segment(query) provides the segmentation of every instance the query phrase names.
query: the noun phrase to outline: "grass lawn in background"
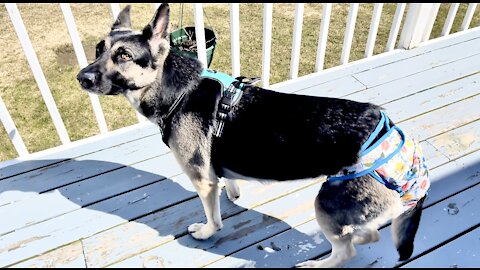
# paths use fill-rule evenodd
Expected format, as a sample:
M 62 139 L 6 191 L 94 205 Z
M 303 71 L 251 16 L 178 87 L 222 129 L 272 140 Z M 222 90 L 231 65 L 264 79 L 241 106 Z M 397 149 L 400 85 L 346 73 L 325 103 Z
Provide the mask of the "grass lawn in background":
M 79 67 L 59 4 L 18 4 L 20 12 L 54 98 L 70 137 L 74 141 L 99 134 L 99 130 L 88 95 L 80 87 L 76 79 Z M 30 153 L 50 148 L 61 144 L 47 109 L 24 54 L 4 5 L 0 9 L 0 93 Z M 261 76 L 261 70 L 263 25 L 263 4 L 240 4 L 240 36 L 241 74 L 245 76 Z M 288 79 L 290 65 L 295 4 L 273 4 L 273 18 L 270 85 Z M 89 62 L 93 61 L 96 43 L 107 34 L 113 21 L 109 4 L 70 4 Z M 227 73 L 231 73 L 230 14 L 230 4 L 204 4 L 205 26 L 213 28 L 217 37 L 217 45 L 210 68 L 219 70 Z M 299 72 L 299 77 L 314 72 L 317 45 L 323 4 L 309 3 L 305 5 L 303 24 Z M 335 3 L 333 6 L 324 69 L 339 65 L 342 48 L 349 5 Z M 133 110 L 124 97 L 115 96 L 100 96 L 100 101 L 105 115 L 109 131 L 137 123 L 137 119 Z M 350 58 L 350 62 L 363 58 L 374 4 L 360 4 Z M 397 4 L 386 3 L 383 8 L 374 54 L 382 53 L 385 49 L 392 21 Z M 149 22 L 154 12 L 153 4 L 132 4 L 131 12 L 133 28 L 140 29 Z M 171 5 L 171 15 L 172 31 L 179 27 L 181 17 L 183 26 L 193 25 L 193 8 L 191 4 L 184 4 L 182 17 L 180 5 L 175 3 Z M 2 125 L 0 127 L 0 161 L 16 158 L 17 154 Z M 446 18 L 450 4 L 441 4 L 431 37 L 435 38 L 439 36 Z M 461 3 L 451 33 L 458 32 L 468 5 Z M 480 17 L 477 11 L 469 27 L 479 26 Z M 121 4 L 122 9 L 127 4 Z

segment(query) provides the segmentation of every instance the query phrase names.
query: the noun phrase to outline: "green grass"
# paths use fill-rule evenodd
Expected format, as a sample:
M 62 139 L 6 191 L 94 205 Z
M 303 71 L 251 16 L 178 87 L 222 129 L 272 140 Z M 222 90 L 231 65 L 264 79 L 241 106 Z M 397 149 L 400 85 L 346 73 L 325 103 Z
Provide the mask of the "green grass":
M 81 90 L 75 78 L 79 68 L 59 4 L 18 4 L 19 8 L 53 96 L 72 141 L 79 140 L 100 133 L 87 92 Z M 0 10 L 0 94 L 4 101 L 30 153 L 61 145 L 60 141 L 5 8 L 2 3 Z M 263 4 L 240 4 L 240 26 L 241 74 L 245 76 L 261 76 L 261 70 L 263 25 Z M 288 79 L 290 65 L 295 4 L 274 4 L 273 11 L 272 41 L 270 85 Z M 95 44 L 109 31 L 112 21 L 110 10 L 108 4 L 72 4 L 71 8 L 89 61 L 93 61 Z M 231 73 L 230 15 L 229 4 L 205 4 L 205 24 L 213 28 L 217 37 L 217 43 L 211 68 Z M 299 77 L 314 72 L 316 52 L 323 4 L 310 3 L 305 5 L 300 60 Z M 334 67 L 339 64 L 349 4 L 333 4 L 324 68 Z M 124 98 L 100 96 L 100 100 L 110 131 L 136 123 L 137 119 L 133 110 Z M 350 58 L 350 62 L 363 58 L 374 4 L 360 4 Z M 396 4 L 386 3 L 383 9 L 374 54 L 382 53 L 385 49 Z M 132 22 L 134 28 L 140 29 L 149 22 L 154 11 L 152 4 L 132 4 Z M 2 125 L 0 129 L 0 161 L 16 158 L 17 154 Z M 430 38 L 438 37 L 442 29 L 450 4 L 442 4 Z M 172 31 L 180 26 L 180 4 L 171 4 Z M 184 4 L 182 26 L 193 25 L 193 9 L 191 4 Z M 451 32 L 458 32 L 468 4 L 461 4 Z M 480 18 L 478 7 L 470 27 L 479 26 Z

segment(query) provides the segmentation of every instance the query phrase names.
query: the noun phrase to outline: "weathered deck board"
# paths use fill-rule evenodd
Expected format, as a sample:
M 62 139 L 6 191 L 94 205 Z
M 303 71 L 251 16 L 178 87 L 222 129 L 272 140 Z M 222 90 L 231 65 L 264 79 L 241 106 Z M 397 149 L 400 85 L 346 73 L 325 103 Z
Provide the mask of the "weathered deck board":
M 0 235 L 13 230 L 37 223 L 80 208 L 101 200 L 121 194 L 158 181 L 182 173 L 180 167 L 174 160 L 172 154 L 168 154 L 139 163 L 105 174 L 90 178 L 84 181 L 65 186 L 59 189 L 0 207 L 0 214 L 13 213 L 13 221 L 11 222 L 0 224 Z M 48 205 L 60 205 L 49 211 L 38 211 L 41 209 L 48 209 Z
M 0 181 L 0 205 L 18 201 L 71 183 L 76 182 L 141 161 L 147 159 L 160 155 L 169 150 L 162 144 L 160 135 L 153 135 L 136 141 L 111 148 L 107 151 L 100 151 L 65 161 L 23 174 L 11 177 Z M 144 147 L 147 145 L 158 145 L 158 147 Z M 142 155 L 137 154 L 142 149 Z
M 43 255 L 36 257 L 13 266 L 15 268 L 86 268 L 85 259 L 84 261 L 82 245 L 80 241 L 73 242 L 73 244 L 59 248 L 53 251 Z
M 478 104 L 480 104 L 480 95 L 475 96 L 464 100 L 460 102 L 453 103 L 449 105 L 430 112 L 419 115 L 404 122 L 400 122 L 399 126 L 405 129 L 415 136 L 418 140 L 423 140 L 428 139 L 437 135 L 454 129 L 476 120 L 480 118 L 480 111 L 478 108 Z
M 480 228 L 477 228 L 460 237 L 428 254 L 427 256 L 423 256 L 401 267 L 403 268 L 475 268 L 479 267 L 480 241 Z
M 369 102 L 380 105 L 411 95 L 423 90 L 456 80 L 459 78 L 479 72 L 478 64 L 475 62 L 471 62 L 470 58 L 465 58 L 438 67 L 432 68 L 424 72 L 414 74 L 410 76 L 373 87 L 367 89 L 344 97 L 345 98 L 351 99 L 362 102 Z M 475 55 L 476 59 L 480 58 L 480 55 Z
M 146 252 L 141 255 L 132 257 L 117 264 L 112 265 L 112 267 L 141 267 L 144 263 L 144 258 L 150 256 L 157 256 L 163 259 L 163 263 L 165 267 L 192 267 L 205 265 L 224 256 L 239 250 L 246 245 L 253 244 L 258 241 L 286 230 L 291 226 L 294 226 L 314 218 L 313 207 L 312 209 L 313 199 L 319 191 L 320 183 L 305 189 L 300 193 L 291 194 L 250 210 L 231 217 L 224 220 L 224 228 L 213 237 L 205 241 L 194 240 L 190 235 L 185 235 L 174 241 L 170 242 Z M 189 254 L 189 260 L 185 260 L 185 254 Z M 167 252 L 174 249 L 177 252 Z
M 122 225 L 100 234 L 88 238 L 83 240 L 88 266 L 104 266 L 121 260 L 153 248 L 167 242 L 171 241 L 175 238 L 186 234 L 188 225 L 197 222 L 205 222 L 205 218 L 200 200 L 196 197 L 192 200 L 186 201 L 169 208 L 160 211 L 137 220 L 133 223 Z M 251 183 L 242 182 L 241 191 L 243 195 L 234 204 L 229 201 L 223 191 L 221 198 L 222 212 L 223 218 L 232 216 L 269 201 L 296 191 L 316 183 L 315 181 L 306 181 L 303 183 L 278 183 L 266 185 L 258 183 Z M 145 233 L 150 236 L 148 240 L 139 242 L 134 246 L 125 246 L 125 236 L 135 238 Z
M 366 71 L 385 66 L 393 66 L 398 62 L 437 50 L 443 48 L 454 47 L 459 44 L 480 38 L 480 29 L 471 29 L 468 33 L 464 33 L 461 35 L 451 36 L 443 42 L 438 42 L 422 46 L 414 50 L 404 51 L 396 50 L 388 54 L 382 54 L 375 56 L 367 61 L 360 61 L 351 63 L 345 67 L 338 67 L 316 74 L 312 74 L 293 80 L 271 86 L 276 90 L 281 92 L 290 93 L 298 91 L 333 80 L 346 76 Z
M 369 88 L 389 83 L 403 77 L 411 76 L 425 72 L 431 69 L 438 68 L 463 59 L 469 58 L 473 55 L 478 54 L 478 44 L 480 37 L 456 45 L 442 48 L 414 57 L 376 68 L 353 75 Z
M 95 141 L 84 143 L 52 153 L 45 154 L 40 157 L 33 160 L 27 160 L 5 167 L 0 167 L 0 180 L 9 177 L 19 174 L 23 174 L 30 171 L 69 159 L 115 147 L 119 145 L 134 142 L 139 139 L 145 137 L 157 134 L 159 134 L 158 126 L 149 123 L 145 123 L 125 128 L 126 131 L 122 130 L 112 131 L 112 135 L 104 137 Z
M 461 154 L 458 153 L 464 153 L 469 151 L 473 151 L 480 148 L 480 120 L 478 120 L 443 134 L 427 140 L 430 143 L 438 149 L 442 153 L 448 157 L 453 158 Z
M 480 93 L 480 73 L 476 73 L 476 74 L 435 87 L 395 101 L 382 105 L 386 110 L 390 118 L 395 121 L 398 122 L 411 118 L 422 113 L 425 113 L 450 104 L 476 95 Z M 478 60 L 480 63 L 480 55 L 478 55 Z
M 204 221 L 205 217 L 200 201 L 190 182 L 160 138 L 157 126 L 146 125 L 140 130 L 132 129 L 91 143 L 45 155 L 37 160 L 24 162 L 0 169 L 0 211 L 0 216 L 8 216 L 12 221 L 0 223 L 0 266 L 64 266 L 68 267 L 139 266 L 197 266 L 218 267 L 249 266 L 288 267 L 305 260 L 327 254 L 330 248 L 314 219 L 312 203 L 322 181 L 289 182 L 264 185 L 254 182 L 240 181 L 242 196 L 234 204 L 227 200 L 224 190 L 220 196 L 225 227 L 213 238 L 203 242 L 194 240 L 185 232 L 188 224 Z M 408 51 L 397 51 L 374 58 L 274 86 L 281 91 L 320 96 L 340 97 L 373 102 L 383 106 L 395 122 L 420 141 L 430 165 L 433 184 L 428 198 L 416 242 L 414 260 L 406 265 L 429 265 L 431 256 L 441 256 L 465 243 L 480 221 L 477 214 L 480 182 L 480 150 L 478 126 L 480 122 L 480 90 L 479 85 L 480 29 L 475 29 Z M 390 238 L 389 226 L 382 229 L 380 242 L 358 247 L 359 256 L 346 266 L 376 267 L 397 265 L 397 255 Z M 463 237 L 464 230 L 474 229 Z

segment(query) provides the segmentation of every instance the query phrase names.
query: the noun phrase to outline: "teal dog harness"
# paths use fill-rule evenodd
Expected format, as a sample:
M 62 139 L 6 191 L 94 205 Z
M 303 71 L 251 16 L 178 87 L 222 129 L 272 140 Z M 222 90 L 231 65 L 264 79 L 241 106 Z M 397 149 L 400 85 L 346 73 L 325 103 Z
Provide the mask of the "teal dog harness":
M 238 104 L 240 100 L 243 93 L 243 88 L 248 84 L 254 84 L 256 79 L 250 79 L 250 81 L 245 83 L 243 82 L 246 77 L 240 77 L 234 78 L 227 74 L 213 70 L 208 69 L 204 69 L 200 76 L 202 77 L 214 80 L 220 83 L 221 87 L 221 98 L 217 112 L 217 116 L 216 123 L 214 129 L 214 135 L 217 137 L 221 137 L 223 130 L 224 125 L 226 120 L 229 116 L 233 107 Z

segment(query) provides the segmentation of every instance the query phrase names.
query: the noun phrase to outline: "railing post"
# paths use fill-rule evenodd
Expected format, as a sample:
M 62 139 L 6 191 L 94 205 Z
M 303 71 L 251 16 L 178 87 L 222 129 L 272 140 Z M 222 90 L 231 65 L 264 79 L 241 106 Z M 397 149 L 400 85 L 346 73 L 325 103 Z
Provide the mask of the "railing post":
M 28 62 L 31 68 L 35 81 L 36 81 L 42 96 L 44 100 L 60 139 L 63 144 L 68 144 L 71 142 L 69 136 L 55 102 L 41 67 L 36 54 L 29 37 L 19 11 L 15 3 L 5 3 L 5 6 L 13 24 L 21 45 L 23 49 Z
M 232 77 L 236 77 L 240 76 L 240 39 L 239 32 L 240 34 L 239 7 L 239 3 L 230 3 L 231 19 L 231 43 L 232 65 Z
M 205 37 L 205 29 L 203 15 L 203 4 L 199 3 L 195 3 L 193 4 L 194 10 L 194 18 L 195 30 L 197 46 L 197 55 L 198 59 L 204 66 L 206 68 L 208 63 L 207 62 L 206 50 Z
M 439 8 L 440 4 L 436 3 L 432 4 L 428 3 L 427 4 L 411 3 L 409 6 L 404 26 L 401 34 L 399 43 L 397 48 L 411 49 L 417 46 L 422 42 L 428 40 Z
M 4 126 L 4 127 L 7 132 L 9 137 L 13 144 L 19 156 L 25 156 L 29 154 L 29 153 L 20 135 L 18 130 L 15 125 L 13 120 L 8 112 L 7 108 L 3 101 L 1 97 L 0 98 L 0 119 Z
M 68 3 L 60 3 L 60 5 L 65 21 L 67 28 L 71 38 L 73 47 L 79 64 L 80 68 L 81 69 L 85 68 L 88 64 L 86 56 L 77 30 L 75 21 L 69 5 Z M 99 99 L 97 95 L 88 92 L 90 98 L 96 119 L 101 133 L 107 133 L 108 129 L 107 125 Z
M 292 53 L 289 78 L 293 79 L 298 77 L 299 64 L 302 32 L 303 17 L 304 9 L 304 3 L 297 3 L 295 8 L 294 29 L 293 34 L 292 49 Z
M 263 87 L 269 87 L 270 71 L 270 65 L 271 49 L 272 25 L 273 3 L 264 3 L 263 26 L 263 34 L 262 57 L 262 74 L 261 78 Z

